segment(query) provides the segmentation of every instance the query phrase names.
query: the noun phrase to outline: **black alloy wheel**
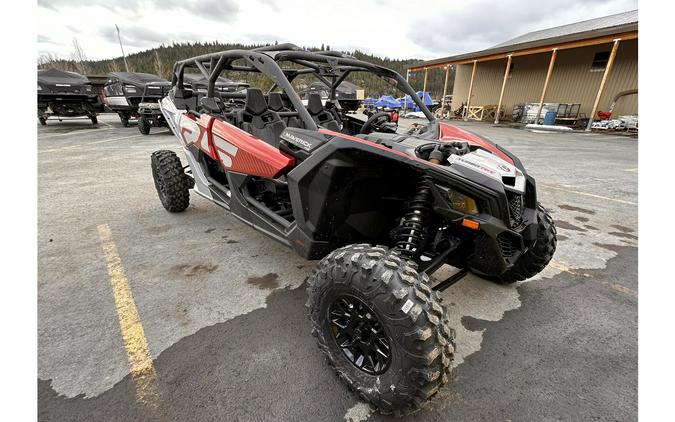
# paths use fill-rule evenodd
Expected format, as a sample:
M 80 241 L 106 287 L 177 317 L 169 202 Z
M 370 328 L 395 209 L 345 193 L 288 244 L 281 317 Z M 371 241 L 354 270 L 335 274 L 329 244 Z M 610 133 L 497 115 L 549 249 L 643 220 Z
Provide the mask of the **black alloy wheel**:
M 328 308 L 330 328 L 337 345 L 342 351 L 347 360 L 360 370 L 371 375 L 383 374 L 388 368 L 391 362 L 391 343 L 375 313 L 361 300 L 353 295 L 344 294 L 337 297 Z

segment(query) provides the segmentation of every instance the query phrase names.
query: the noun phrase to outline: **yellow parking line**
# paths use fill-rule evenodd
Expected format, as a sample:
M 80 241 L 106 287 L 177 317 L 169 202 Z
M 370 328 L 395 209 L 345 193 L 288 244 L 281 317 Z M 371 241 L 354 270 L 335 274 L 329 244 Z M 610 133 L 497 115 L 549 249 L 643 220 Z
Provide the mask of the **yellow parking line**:
M 122 337 L 126 351 L 133 381 L 136 387 L 136 399 L 148 410 L 153 411 L 158 408 L 160 400 L 156 374 L 148 344 L 136 305 L 116 246 L 113 240 L 110 228 L 107 224 L 102 224 L 97 227 L 107 264 L 107 268 L 110 278 Z

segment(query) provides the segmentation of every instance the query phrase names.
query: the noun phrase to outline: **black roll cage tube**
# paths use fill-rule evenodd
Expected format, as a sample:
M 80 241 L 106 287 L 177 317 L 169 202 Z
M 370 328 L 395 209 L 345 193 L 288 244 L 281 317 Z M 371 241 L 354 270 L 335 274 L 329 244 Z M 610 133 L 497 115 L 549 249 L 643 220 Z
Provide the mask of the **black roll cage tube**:
M 395 71 L 350 57 L 335 51 L 310 52 L 291 44 L 281 44 L 249 50 L 230 50 L 207 54 L 176 62 L 172 78 L 172 85 L 184 90 L 183 79 L 185 67 L 196 67 L 208 80 L 207 96 L 213 98 L 215 94 L 215 84 L 223 70 L 263 73 L 271 79 L 273 84 L 269 91 L 280 88 L 285 92 L 307 129 L 318 130 L 317 126 L 304 106 L 301 99 L 291 85 L 292 79 L 302 74 L 312 74 L 330 89 L 330 97 L 334 101 L 337 88 L 351 72 L 358 71 L 371 72 L 379 76 L 392 79 L 396 82 L 396 86 L 413 100 L 430 122 L 430 130 L 437 130 L 438 124 L 436 119 L 405 79 Z M 280 68 L 278 61 L 288 61 L 306 67 L 304 68 Z M 250 66 L 232 65 L 233 60 L 244 59 Z M 331 80 L 326 79 L 326 73 Z M 327 68 L 320 64 L 326 64 Z

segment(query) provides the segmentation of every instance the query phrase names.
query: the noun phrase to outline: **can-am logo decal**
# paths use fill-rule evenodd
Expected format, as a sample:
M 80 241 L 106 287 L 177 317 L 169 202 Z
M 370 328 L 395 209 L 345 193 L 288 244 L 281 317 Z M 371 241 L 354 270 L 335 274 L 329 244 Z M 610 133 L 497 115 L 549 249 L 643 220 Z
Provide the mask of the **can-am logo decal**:
M 505 172 L 510 173 L 511 171 L 510 167 L 504 164 L 499 164 L 498 167 L 501 170 Z

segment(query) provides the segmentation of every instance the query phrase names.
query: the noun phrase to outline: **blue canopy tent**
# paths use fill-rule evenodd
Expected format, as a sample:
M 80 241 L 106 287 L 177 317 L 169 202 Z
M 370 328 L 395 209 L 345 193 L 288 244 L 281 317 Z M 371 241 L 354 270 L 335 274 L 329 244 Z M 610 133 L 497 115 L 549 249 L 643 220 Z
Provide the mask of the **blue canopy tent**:
M 409 95 L 405 95 L 405 100 L 400 102 L 402 108 L 404 104 L 407 109 L 415 112 L 420 111 L 419 107 L 415 104 Z M 417 97 L 423 99 L 424 104 L 430 107 L 433 103 L 430 95 L 428 91 L 423 94 L 422 91 L 417 91 Z
M 376 99 L 372 98 L 373 97 L 368 97 L 363 100 L 363 106 L 367 108 L 371 108 L 375 107 Z
M 390 108 L 394 109 L 396 108 L 400 108 L 401 106 L 400 102 L 391 96 L 387 95 L 382 95 L 375 103 L 375 107 Z

